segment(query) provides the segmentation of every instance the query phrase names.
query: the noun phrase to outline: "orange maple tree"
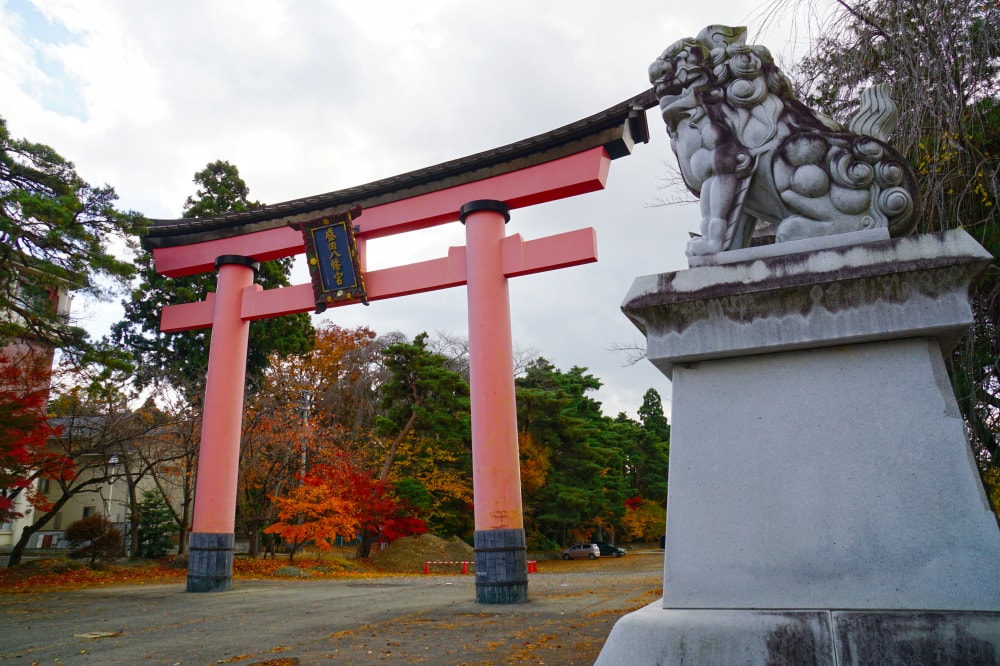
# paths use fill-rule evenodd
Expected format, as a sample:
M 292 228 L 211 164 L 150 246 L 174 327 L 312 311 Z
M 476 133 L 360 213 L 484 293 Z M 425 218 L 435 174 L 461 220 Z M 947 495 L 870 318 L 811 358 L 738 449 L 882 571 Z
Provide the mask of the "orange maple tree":
M 376 387 L 380 382 L 378 375 L 381 370 L 378 345 L 374 332 L 366 327 L 347 329 L 330 324 L 317 330 L 314 347 L 309 353 L 285 358 L 272 357 L 271 367 L 267 370 L 263 392 L 278 392 L 278 398 L 291 399 L 308 411 L 324 426 L 335 423 L 348 430 L 367 429 L 373 424 L 378 401 Z
M 311 542 L 323 550 L 329 550 L 337 535 L 354 535 L 360 526 L 357 508 L 335 484 L 340 471 L 331 465 L 317 465 L 308 473 L 300 476 L 300 484 L 283 497 L 273 496 L 272 500 L 277 508 L 278 521 L 265 529 L 265 533 L 278 535 L 290 543 L 289 562 L 294 561 L 294 554 L 302 544 Z
M 240 481 L 237 511 L 237 526 L 248 535 L 251 556 L 258 553 L 259 532 L 276 520 L 277 508 L 270 497 L 290 497 L 291 490 L 303 481 L 297 476 L 319 464 L 329 463 L 347 450 L 355 457 L 372 449 L 370 423 L 374 416 L 364 412 L 374 404 L 374 399 L 364 397 L 365 391 L 373 392 L 373 381 L 367 375 L 373 371 L 371 346 L 376 335 L 368 328 L 346 329 L 328 324 L 316 332 L 315 344 L 309 353 L 284 357 L 272 355 L 259 387 L 250 397 L 243 425 L 240 464 Z M 274 543 L 265 537 L 265 549 Z
M 237 503 L 237 524 L 248 535 L 251 557 L 258 553 L 258 533 L 273 522 L 277 514 L 277 505 L 272 501 L 273 497 L 288 497 L 291 490 L 302 483 L 299 477 L 308 466 L 329 462 L 328 449 L 329 435 L 316 428 L 313 419 L 303 417 L 300 404 L 265 394 L 256 396 L 246 413 L 241 444 L 240 469 Z
M 305 543 L 313 543 L 322 550 L 329 550 L 337 536 L 351 537 L 360 536 L 360 555 L 367 556 L 371 545 L 378 540 L 392 541 L 400 537 L 427 531 L 423 521 L 411 515 L 410 509 L 395 493 L 393 484 L 374 478 L 365 470 L 353 464 L 343 455 L 336 462 L 316 465 L 299 477 L 301 484 L 282 497 L 275 496 L 271 498 L 277 508 L 279 520 L 264 530 L 266 534 L 277 534 L 291 544 L 289 559 L 293 561 L 295 551 Z

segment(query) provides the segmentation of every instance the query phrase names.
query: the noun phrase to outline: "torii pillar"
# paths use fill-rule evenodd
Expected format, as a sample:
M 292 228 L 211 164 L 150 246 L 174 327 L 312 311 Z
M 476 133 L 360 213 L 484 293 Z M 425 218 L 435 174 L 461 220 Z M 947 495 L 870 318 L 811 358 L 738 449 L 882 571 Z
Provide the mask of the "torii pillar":
M 225 591 L 230 589 L 235 529 L 235 515 L 244 391 L 250 322 L 239 316 L 244 289 L 251 287 L 260 264 L 249 258 L 237 255 L 222 255 L 215 262 L 218 275 L 212 318 L 213 335 L 226 343 L 210 345 L 201 435 L 201 441 L 195 492 L 196 500 L 189 543 L 189 571 L 187 581 L 187 591 Z
M 522 603 L 528 600 L 526 545 L 523 523 L 508 285 L 503 270 L 502 242 L 505 236 L 504 226 L 509 220 L 509 209 L 502 201 L 480 200 L 465 204 L 460 211 L 461 220 L 466 227 L 466 262 L 469 330 L 470 380 L 475 530 L 476 600 L 481 603 Z

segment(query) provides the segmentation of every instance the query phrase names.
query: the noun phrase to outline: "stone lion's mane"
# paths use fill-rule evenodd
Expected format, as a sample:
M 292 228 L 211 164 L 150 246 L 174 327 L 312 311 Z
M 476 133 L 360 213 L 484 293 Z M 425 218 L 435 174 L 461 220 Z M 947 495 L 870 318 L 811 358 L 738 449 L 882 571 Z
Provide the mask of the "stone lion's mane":
M 710 25 L 695 38 L 684 38 L 669 46 L 657 62 L 669 64 L 678 83 L 660 99 L 668 100 L 661 110 L 673 137 L 682 123 L 694 128 L 707 116 L 716 127 L 726 127 L 726 173 L 746 178 L 757 170 L 760 160 L 770 174 L 765 183 L 792 214 L 774 221 L 779 222 L 795 219 L 795 225 L 808 224 L 809 219 L 828 220 L 842 215 L 858 220 L 859 228 L 887 227 L 893 237 L 911 232 L 916 220 L 915 182 L 904 160 L 884 141 L 895 122 L 881 105 L 883 98 L 895 113 L 889 98 L 862 97 L 862 107 L 849 129 L 796 100 L 791 84 L 765 46 L 745 44 L 746 28 Z M 726 229 L 725 248 L 740 231 L 734 223 Z M 700 196 L 700 183 L 687 183 Z

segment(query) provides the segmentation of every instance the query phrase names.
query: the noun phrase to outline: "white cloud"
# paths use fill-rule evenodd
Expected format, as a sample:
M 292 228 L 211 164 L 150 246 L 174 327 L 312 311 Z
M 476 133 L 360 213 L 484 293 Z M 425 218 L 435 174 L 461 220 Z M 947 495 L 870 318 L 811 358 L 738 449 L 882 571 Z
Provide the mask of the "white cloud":
M 192 175 L 210 161 L 223 158 L 237 164 L 255 199 L 272 203 L 353 186 L 505 144 L 553 129 L 608 107 L 648 88 L 646 66 L 666 45 L 711 23 L 745 21 L 745 8 L 722 0 L 668 6 L 661 1 L 507 0 L 502 3 L 472 3 L 459 0 L 383 1 L 176 0 L 159 4 L 126 0 L 33 0 L 32 4 L 49 22 L 25 23 L 27 0 L 0 0 L 0 111 L 13 134 L 50 145 L 73 162 L 88 181 L 114 184 L 122 205 L 154 217 L 176 217 L 193 188 Z M 606 351 L 613 343 L 640 337 L 618 309 L 621 300 L 636 275 L 684 268 L 683 249 L 687 231 L 697 226 L 693 209 L 650 209 L 665 162 L 673 159 L 656 112 L 649 116 L 653 142 L 613 165 L 606 191 L 514 212 L 507 231 L 533 238 L 587 226 L 598 228 L 599 264 L 515 279 L 510 286 L 515 343 L 535 349 L 562 369 L 582 365 L 606 383 L 599 395 L 608 413 L 635 412 L 650 385 L 669 397 L 669 383 L 647 363 L 623 369 L 621 355 Z M 367 324 L 378 332 L 465 331 L 465 292 L 452 290 L 335 310 L 327 315 L 343 325 Z M 460 224 L 372 247 L 373 267 L 445 255 L 448 246 L 464 242 Z M 39 65 L 39 52 L 61 65 L 63 91 L 77 95 L 81 113 L 68 115 L 41 92 L 54 83 Z M 98 332 L 112 315 L 102 306 L 90 308 Z

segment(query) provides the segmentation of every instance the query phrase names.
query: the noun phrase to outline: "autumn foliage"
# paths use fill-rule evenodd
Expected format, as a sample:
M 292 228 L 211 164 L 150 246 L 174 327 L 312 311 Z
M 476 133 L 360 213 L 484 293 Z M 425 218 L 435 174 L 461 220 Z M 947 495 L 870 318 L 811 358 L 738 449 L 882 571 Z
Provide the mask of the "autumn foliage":
M 369 544 L 380 537 L 390 541 L 403 536 L 422 533 L 426 530 L 423 521 L 410 515 L 406 506 L 395 494 L 392 484 L 374 479 L 363 470 L 355 468 L 344 459 L 334 463 L 316 465 L 307 473 L 300 476 L 300 484 L 284 496 L 271 497 L 278 511 L 278 521 L 265 529 L 265 533 L 278 535 L 291 544 L 290 561 L 299 546 L 310 542 L 323 550 L 329 550 L 339 535 L 351 539 L 358 535 Z
M 621 521 L 621 527 L 624 532 L 623 537 L 633 541 L 654 541 L 662 535 L 665 527 L 666 519 L 666 512 L 663 504 L 636 496 L 625 501 L 626 510 Z
M 295 550 L 302 544 L 311 542 L 323 550 L 328 550 L 338 535 L 352 535 L 357 531 L 359 523 L 355 506 L 336 485 L 337 470 L 331 465 L 319 465 L 300 477 L 301 483 L 285 497 L 271 497 L 277 509 L 279 520 L 265 529 L 265 533 L 278 535 L 292 544 L 289 560 L 293 559 Z
M 42 510 L 47 510 L 46 498 L 35 491 L 33 482 L 37 479 L 73 479 L 74 473 L 72 460 L 47 450 L 47 441 L 59 431 L 50 425 L 45 414 L 49 383 L 49 355 L 27 346 L 12 346 L 0 352 L 0 488 L 7 489 L 0 499 L 0 523 L 22 515 L 14 510 L 14 501 L 19 493 L 25 493 L 30 504 Z
M 391 542 L 401 537 L 423 533 L 427 530 L 424 521 L 411 515 L 409 507 L 396 496 L 394 485 L 390 482 L 376 479 L 360 471 L 356 471 L 348 477 L 348 490 L 355 499 L 357 514 L 361 527 L 361 556 L 368 556 L 370 545 L 380 540 Z
M 143 560 L 136 563 L 105 564 L 93 568 L 77 560 L 55 559 L 33 560 L 12 569 L 0 567 L 0 588 L 7 594 L 32 594 L 62 590 L 94 588 L 107 585 L 173 583 L 183 586 L 187 571 L 186 566 L 179 566 L 168 557 L 155 561 Z M 372 575 L 359 564 L 342 564 L 351 561 L 335 556 L 331 559 L 304 558 L 296 562 L 297 567 L 314 579 L 364 578 Z M 284 562 L 256 558 L 236 557 L 233 563 L 233 577 L 239 580 L 271 578 Z

